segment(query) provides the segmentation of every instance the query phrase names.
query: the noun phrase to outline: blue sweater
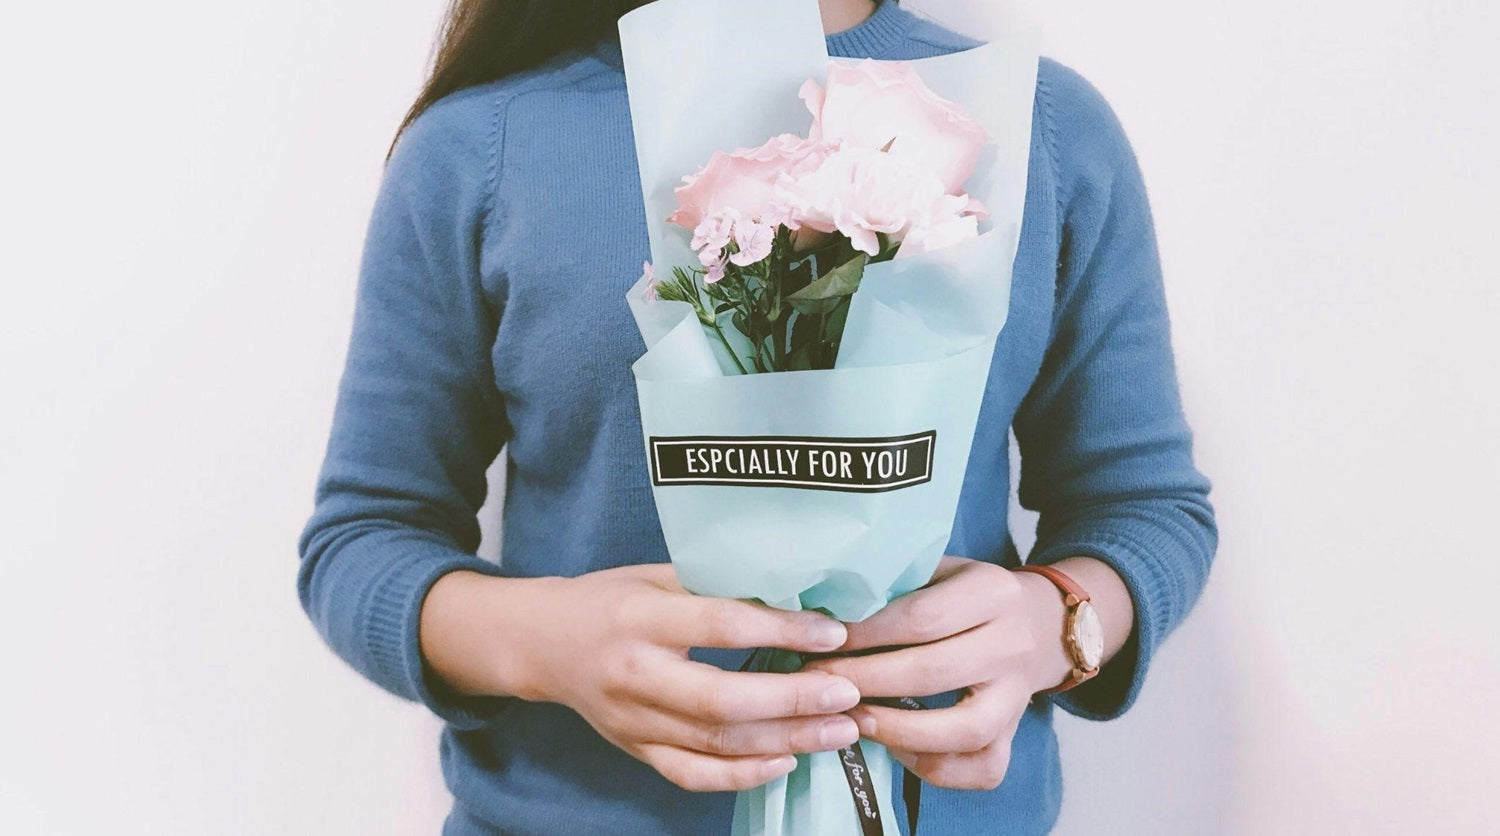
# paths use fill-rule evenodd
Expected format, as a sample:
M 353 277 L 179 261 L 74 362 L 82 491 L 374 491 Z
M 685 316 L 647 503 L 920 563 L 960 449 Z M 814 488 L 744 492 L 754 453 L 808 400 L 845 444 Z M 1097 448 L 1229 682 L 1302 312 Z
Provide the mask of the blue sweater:
M 728 831 L 734 794 L 685 792 L 600 737 L 577 713 L 557 704 L 451 694 L 424 666 L 416 634 L 425 592 L 441 575 L 461 568 L 509 576 L 571 576 L 625 564 L 668 561 L 652 499 L 630 364 L 645 351 L 623 297 L 649 253 L 618 42 L 609 39 L 527 72 L 447 96 L 414 122 L 388 165 L 367 233 L 351 339 L 313 513 L 299 539 L 301 603 L 331 648 L 369 680 L 444 717 L 442 769 L 456 800 L 445 834 L 702 834 Z M 1007 778 L 990 792 L 925 788 L 921 835 L 1043 833 L 1056 821 L 1061 799 L 1060 764 L 1051 720 L 1055 706 L 1085 718 L 1113 719 L 1136 700 L 1154 652 L 1194 604 L 1206 580 L 1217 539 L 1206 479 L 1195 469 L 1177 387 L 1159 262 L 1145 188 L 1122 127 L 1098 92 L 1074 71 L 1043 58 L 1038 81 L 1028 192 L 1008 322 L 998 342 L 948 553 L 1015 566 L 1020 561 L 1007 529 L 1008 428 L 1013 426 L 1022 452 L 1020 502 L 1041 514 L 1033 564 L 1084 554 L 1109 562 L 1124 578 L 1135 603 L 1135 627 L 1124 648 L 1095 679 L 1066 693 L 1034 699 L 1018 728 Z M 909 60 L 964 49 L 973 44 L 886 1 L 860 26 L 827 38 L 832 55 Z M 502 555 L 499 567 L 475 557 L 487 468 L 503 448 L 507 452 Z M 732 669 L 745 652 L 693 650 L 693 657 Z

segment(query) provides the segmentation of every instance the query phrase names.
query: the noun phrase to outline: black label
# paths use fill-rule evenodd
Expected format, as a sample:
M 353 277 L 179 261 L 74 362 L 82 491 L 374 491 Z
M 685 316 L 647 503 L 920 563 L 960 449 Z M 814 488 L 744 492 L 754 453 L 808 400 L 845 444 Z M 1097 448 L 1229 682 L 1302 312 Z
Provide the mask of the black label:
M 780 487 L 857 492 L 881 492 L 930 482 L 935 430 L 906 436 L 886 438 L 746 437 L 650 437 L 650 458 L 654 485 L 726 485 Z

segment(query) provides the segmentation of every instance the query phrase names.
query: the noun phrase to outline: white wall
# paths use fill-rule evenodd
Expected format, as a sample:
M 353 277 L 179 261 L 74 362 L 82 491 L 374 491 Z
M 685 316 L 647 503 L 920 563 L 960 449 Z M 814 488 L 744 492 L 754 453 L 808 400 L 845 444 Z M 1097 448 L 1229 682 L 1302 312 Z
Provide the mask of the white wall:
M 294 600 L 295 537 L 308 512 L 345 346 L 359 246 L 389 133 L 416 88 L 439 1 L 208 4 L 30 4 L 0 27 L 6 129 L 0 133 L 0 392 L 0 513 L 5 517 L 0 617 L 0 828 L 15 833 L 403 834 L 433 832 L 448 803 L 437 773 L 434 721 L 348 672 L 320 643 Z M 1500 17 L 1491 3 L 1149 1 L 1126 4 L 1027 1 L 1004 6 L 1008 19 L 1045 22 L 1050 53 L 1086 73 L 1114 104 L 1138 149 L 1156 209 L 1185 394 L 1222 523 L 1223 543 L 1206 598 L 1164 650 L 1140 704 L 1116 723 L 1060 721 L 1068 779 L 1063 833 L 1477 833 L 1489 821 L 1500 674 L 1488 601 L 1499 579 L 1487 512 L 1495 499 L 1496 266 L 1500 77 L 1490 60 Z

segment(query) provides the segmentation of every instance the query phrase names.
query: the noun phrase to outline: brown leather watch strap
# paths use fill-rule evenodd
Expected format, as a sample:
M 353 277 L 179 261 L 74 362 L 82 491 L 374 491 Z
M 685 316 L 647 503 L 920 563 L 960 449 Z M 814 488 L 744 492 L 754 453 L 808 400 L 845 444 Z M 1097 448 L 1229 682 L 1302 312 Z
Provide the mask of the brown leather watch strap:
M 1064 593 L 1066 606 L 1069 614 L 1065 621 L 1066 625 L 1081 602 L 1091 601 L 1087 592 L 1066 574 L 1060 570 L 1048 565 L 1023 565 L 1012 571 L 1028 572 L 1043 575 Z M 1075 661 L 1075 667 L 1064 681 L 1056 686 L 1036 692 L 1038 694 L 1052 694 L 1065 691 L 1095 676 L 1100 669 L 1086 670 L 1077 666 Z
M 1088 593 L 1067 575 L 1054 567 L 1046 565 L 1023 565 L 1014 570 L 1040 574 L 1046 577 L 1067 594 L 1071 594 L 1079 601 L 1086 601 L 1090 600 Z
M 1097 670 L 1088 672 L 1079 676 L 1076 668 L 1074 673 L 1070 674 L 1069 678 L 1059 685 L 1036 692 L 1038 694 L 1051 694 L 1063 692 L 1091 678 L 1097 674 Z

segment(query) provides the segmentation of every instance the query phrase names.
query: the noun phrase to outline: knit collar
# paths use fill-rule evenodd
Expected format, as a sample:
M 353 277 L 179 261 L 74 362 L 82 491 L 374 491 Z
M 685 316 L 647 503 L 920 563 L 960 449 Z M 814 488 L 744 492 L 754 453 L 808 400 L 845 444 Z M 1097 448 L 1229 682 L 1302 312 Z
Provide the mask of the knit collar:
M 877 58 L 887 53 L 903 41 L 916 17 L 899 6 L 898 0 L 877 0 L 876 8 L 870 17 L 854 27 L 825 37 L 826 48 L 831 56 L 849 58 Z M 617 70 L 624 70 L 617 30 L 600 41 L 595 49 L 595 55 Z
M 852 28 L 827 36 L 825 40 L 829 54 L 836 57 L 855 58 L 878 58 L 886 54 L 903 41 L 916 17 L 900 7 L 897 0 L 878 0 L 876 8 L 869 18 Z

